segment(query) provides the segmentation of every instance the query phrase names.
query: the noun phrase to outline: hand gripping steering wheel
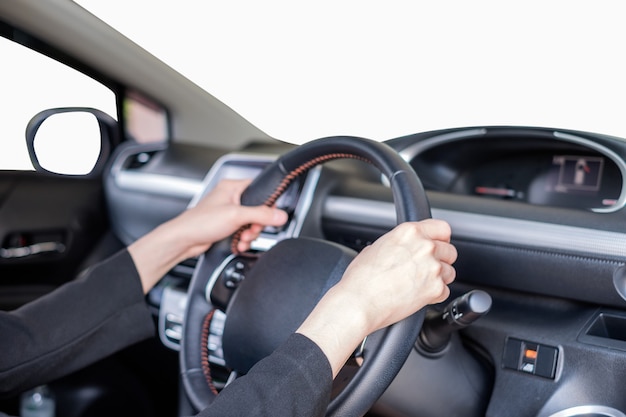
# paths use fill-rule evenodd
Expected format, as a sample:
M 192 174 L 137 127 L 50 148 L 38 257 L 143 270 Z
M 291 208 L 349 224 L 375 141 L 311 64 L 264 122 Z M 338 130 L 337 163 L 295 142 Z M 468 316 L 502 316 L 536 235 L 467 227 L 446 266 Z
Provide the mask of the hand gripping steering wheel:
M 259 258 L 228 302 L 223 340 L 224 356 L 228 366 L 240 374 L 245 373 L 257 362 L 277 348 L 305 319 L 327 289 L 339 280 L 348 264 L 356 254 L 352 250 L 334 243 L 317 239 L 295 238 L 278 243 Z M 272 205 L 293 179 L 315 166 L 334 159 L 347 158 L 365 161 L 378 168 L 388 180 L 392 191 L 398 223 L 430 218 L 430 207 L 422 185 L 414 170 L 388 145 L 371 140 L 353 137 L 331 137 L 313 141 L 298 147 L 279 158 L 264 170 L 243 193 L 241 201 L 245 206 Z M 423 309 L 403 320 L 381 330 L 367 340 L 361 366 L 344 388 L 330 402 L 326 416 L 363 416 L 391 383 L 407 358 L 420 331 L 424 316 Z M 207 332 L 203 325 L 215 307 L 209 295 L 221 283 L 212 278 L 231 253 L 231 244 L 225 240 L 214 245 L 201 257 L 189 287 L 181 347 L 180 363 L 184 388 L 191 403 L 198 410 L 206 408 L 217 394 L 205 377 Z

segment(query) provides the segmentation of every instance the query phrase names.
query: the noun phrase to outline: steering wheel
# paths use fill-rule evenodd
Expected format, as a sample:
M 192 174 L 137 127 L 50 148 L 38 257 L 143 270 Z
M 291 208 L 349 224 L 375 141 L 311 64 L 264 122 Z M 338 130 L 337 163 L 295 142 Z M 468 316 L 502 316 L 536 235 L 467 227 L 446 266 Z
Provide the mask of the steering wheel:
M 224 307 L 226 315 L 223 339 L 224 357 L 229 367 L 241 374 L 246 372 L 257 362 L 277 348 L 305 319 L 327 289 L 340 279 L 345 269 L 356 253 L 350 249 L 334 243 L 317 239 L 295 238 L 280 242 L 259 257 Z M 246 189 L 241 198 L 242 204 L 250 206 L 265 204 L 271 206 L 294 179 L 316 165 L 335 159 L 348 158 L 365 161 L 378 168 L 388 180 L 392 191 L 398 223 L 425 219 L 431 217 L 429 204 L 422 185 L 414 170 L 388 145 L 367 139 L 341 136 L 319 139 L 300 146 L 283 155 L 265 169 Z M 216 278 L 216 271 L 222 270 L 234 247 L 226 240 L 214 245 L 200 258 L 189 287 L 180 357 L 183 384 L 189 400 L 198 411 L 207 408 L 218 393 L 204 375 L 208 364 L 206 356 L 207 322 L 210 318 L 223 283 Z M 424 309 L 378 332 L 367 340 L 363 353 L 361 366 L 344 388 L 330 401 L 326 416 L 360 416 L 366 413 L 387 388 L 401 368 L 416 341 L 423 322 Z

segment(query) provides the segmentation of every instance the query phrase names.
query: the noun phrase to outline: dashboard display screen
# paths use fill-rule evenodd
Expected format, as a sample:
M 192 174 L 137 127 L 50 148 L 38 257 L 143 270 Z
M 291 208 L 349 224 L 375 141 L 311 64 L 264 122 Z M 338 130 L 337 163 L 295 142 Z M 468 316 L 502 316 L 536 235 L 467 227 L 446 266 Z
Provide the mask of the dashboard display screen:
M 581 193 L 585 194 L 592 193 L 596 193 L 600 190 L 604 163 L 604 157 L 576 156 L 572 156 L 558 155 L 553 157 L 553 170 L 555 177 L 547 184 L 548 190 L 560 193 Z
M 536 204 L 585 209 L 596 208 L 605 208 L 613 206 L 621 194 L 621 175 L 618 168 L 611 160 L 599 155 L 571 155 L 556 154 L 551 157 L 551 162 L 544 174 L 540 174 L 531 183 L 528 190 L 528 202 Z
M 622 156 L 612 154 L 611 150 L 598 146 L 586 145 L 583 140 L 579 143 L 569 143 L 565 140 L 554 141 L 552 135 L 548 138 L 525 136 L 521 138 L 495 135 L 490 138 L 454 141 L 438 145 L 421 153 L 411 163 L 425 185 L 429 190 L 476 196 L 487 199 L 521 202 L 533 205 L 574 209 L 598 212 L 611 212 L 620 209 L 626 199 L 626 165 Z

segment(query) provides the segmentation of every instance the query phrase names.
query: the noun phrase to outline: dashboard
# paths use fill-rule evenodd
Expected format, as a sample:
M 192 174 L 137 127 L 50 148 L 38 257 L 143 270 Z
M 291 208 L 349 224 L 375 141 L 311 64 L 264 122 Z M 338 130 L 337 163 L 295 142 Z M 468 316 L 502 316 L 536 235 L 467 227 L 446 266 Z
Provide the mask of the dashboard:
M 484 290 L 493 297 L 493 307 L 487 315 L 461 333 L 465 353 L 469 352 L 484 376 L 476 385 L 485 391 L 486 416 L 551 416 L 587 414 L 557 414 L 581 402 L 598 405 L 590 411 L 609 410 L 616 417 L 616 409 L 626 408 L 619 386 L 600 389 L 605 375 L 598 370 L 611 368 L 614 379 L 626 378 L 626 234 L 625 201 L 626 143 L 616 138 L 580 132 L 520 127 L 479 127 L 426 132 L 386 141 L 415 169 L 426 189 L 433 217 L 446 220 L 453 229 L 453 242 L 458 250 L 457 279 L 451 288 L 454 297 L 474 288 Z M 254 178 L 268 164 L 293 145 L 253 142 L 236 152 L 177 144 L 174 151 L 135 145 L 120 152 L 104 184 L 116 234 L 128 242 L 198 201 L 222 178 Z M 253 249 L 263 252 L 283 238 L 301 236 L 330 240 L 359 250 L 396 225 L 392 194 L 378 172 L 369 165 L 355 160 L 337 160 L 313 169 L 302 181 L 294 183 L 278 203 L 290 213 L 289 225 L 280 230 L 265 230 Z M 439 361 L 431 373 L 422 355 L 413 352 L 399 376 L 372 411 L 372 417 L 415 417 L 424 404 L 448 404 L 446 394 L 457 365 L 444 372 Z M 172 349 L 179 349 L 187 286 L 195 271 L 195 259 L 177 266 L 148 296 L 158 315 L 161 341 Z M 514 356 L 524 346 L 549 353 L 550 373 L 536 376 L 532 365 Z M 210 328 L 210 361 L 223 365 L 220 337 L 223 316 Z M 585 384 L 585 399 L 572 401 L 572 384 Z M 427 385 L 439 388 L 423 399 L 413 387 Z M 142 165 L 131 163 L 142 152 L 150 156 Z M 596 366 L 590 369 L 582 365 L 591 356 Z M 511 399 L 511 387 L 517 387 L 515 399 Z M 419 375 L 430 375 L 427 382 Z

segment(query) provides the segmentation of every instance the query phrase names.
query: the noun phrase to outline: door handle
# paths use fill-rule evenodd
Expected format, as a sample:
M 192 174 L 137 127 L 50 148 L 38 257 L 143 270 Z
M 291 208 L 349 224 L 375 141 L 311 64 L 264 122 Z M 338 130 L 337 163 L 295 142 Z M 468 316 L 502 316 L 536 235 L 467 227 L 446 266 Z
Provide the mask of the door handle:
M 59 242 L 50 241 L 52 242 L 43 242 L 25 246 L 6 248 L 0 248 L 0 258 L 9 259 L 18 258 L 22 258 L 44 253 L 62 253 L 65 249 L 65 245 Z

